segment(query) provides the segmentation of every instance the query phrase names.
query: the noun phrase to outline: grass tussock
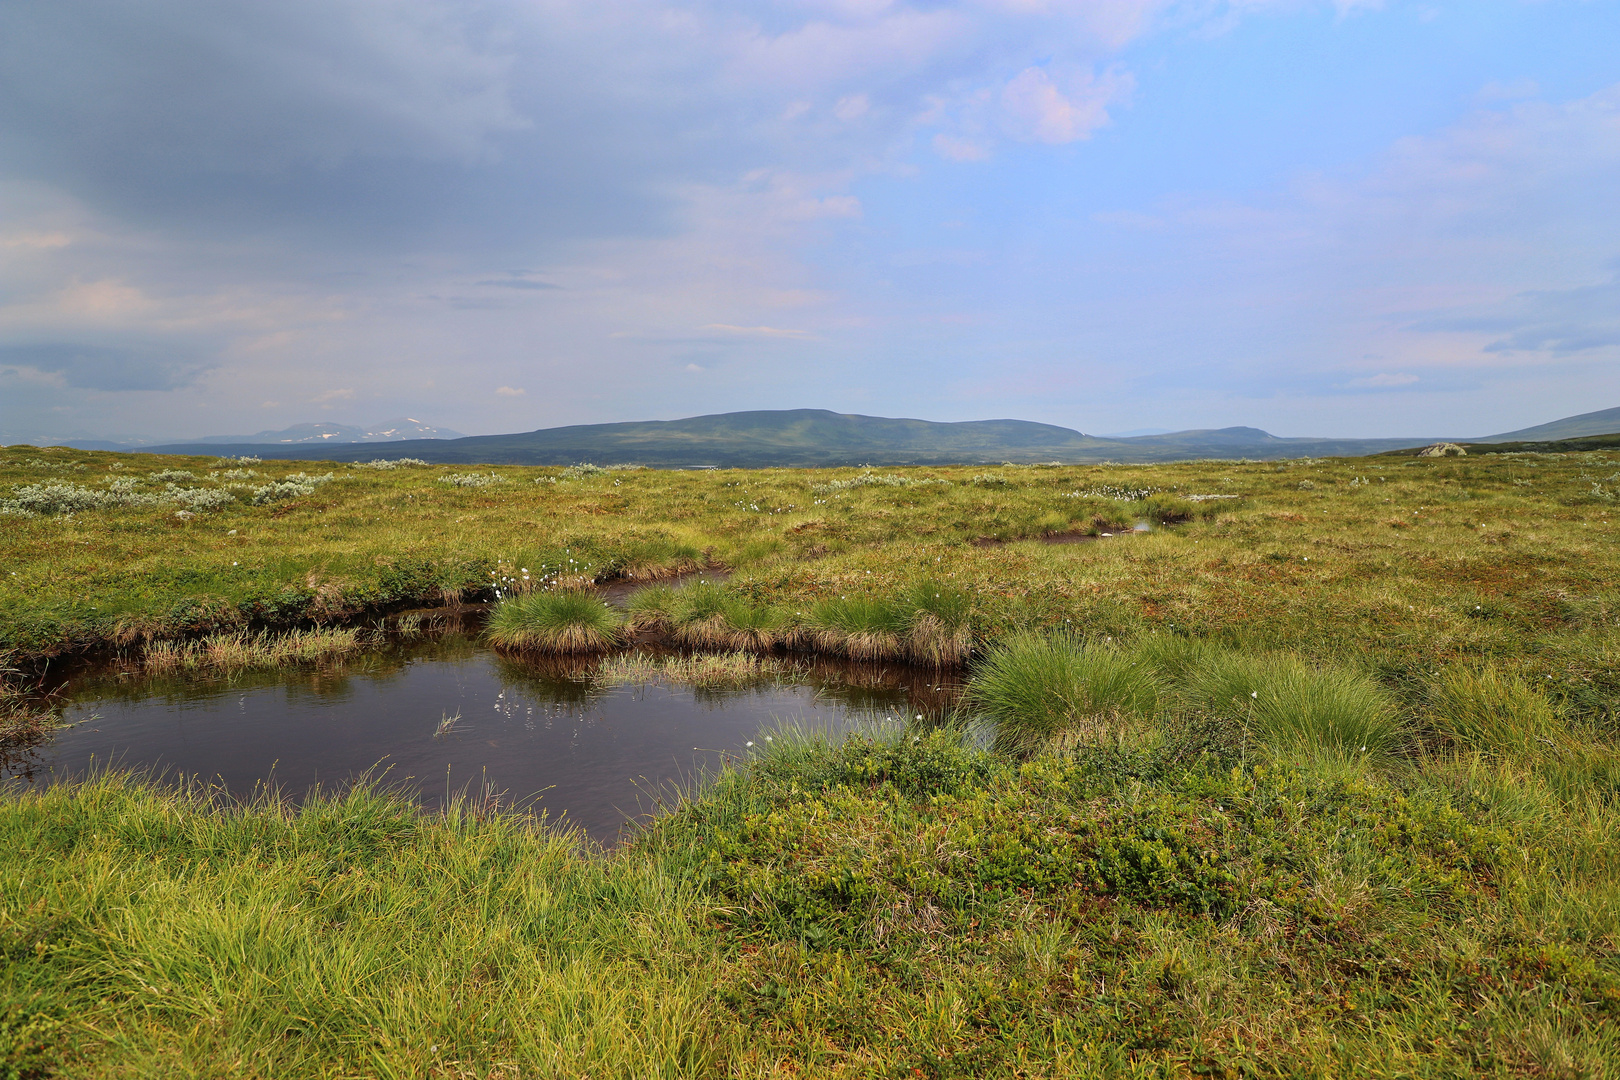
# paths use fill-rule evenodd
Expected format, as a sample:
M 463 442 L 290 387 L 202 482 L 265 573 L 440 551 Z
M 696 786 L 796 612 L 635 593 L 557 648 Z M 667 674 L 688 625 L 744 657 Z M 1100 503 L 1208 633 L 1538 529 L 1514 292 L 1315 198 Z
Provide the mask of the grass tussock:
M 1450 748 L 1459 752 L 1534 758 L 1555 754 L 1570 744 L 1569 732 L 1550 699 L 1516 675 L 1503 672 L 1491 663 L 1479 668 L 1455 665 L 1438 674 L 1430 684 L 1428 721 Z
M 703 581 L 673 591 L 668 607 L 667 625 L 675 642 L 685 647 L 702 649 L 768 651 L 781 644 L 789 624 L 780 611 L 767 605 L 753 603 L 719 583 Z
M 654 584 L 636 591 L 627 602 L 628 625 L 639 631 L 667 635 L 672 642 L 686 648 L 761 652 L 787 648 L 863 660 L 903 660 L 940 667 L 962 664 L 970 654 L 974 643 L 969 621 L 972 601 L 964 590 L 929 579 L 914 582 L 893 596 L 859 594 L 822 601 L 805 612 L 791 612 L 782 606 L 757 602 L 722 583 L 703 581 L 682 587 Z
M 585 653 L 605 651 L 620 643 L 624 633 L 624 618 L 604 603 L 595 593 L 584 590 L 546 590 L 530 592 L 502 600 L 491 609 L 486 635 L 492 645 L 500 649 L 541 651 L 559 653 Z
M 1382 758 L 1400 747 L 1405 730 L 1392 696 L 1367 673 L 1351 667 L 1310 662 L 1291 654 L 1241 652 L 1168 637 L 1150 637 L 1128 644 L 1024 633 L 1009 637 L 989 653 L 975 671 L 967 696 L 967 706 L 996 725 L 1000 744 L 1029 750 L 1060 735 L 1068 740 L 1174 722 L 1176 717 L 1206 716 L 1246 732 L 1260 746 L 1277 755 L 1343 764 Z
M 690 880 L 651 860 L 587 858 L 574 839 L 469 801 L 428 816 L 406 801 L 367 788 L 307 801 L 296 811 L 273 802 L 231 807 L 198 788 L 162 789 L 123 777 L 104 777 L 77 788 L 59 787 L 0 803 L 0 842 L 17 849 L 68 856 L 5 864 L 7 958 L 5 1033 L 41 1032 L 31 1066 L 9 1075 L 215 1075 L 239 1071 L 278 1076 L 580 1075 L 678 1077 L 709 1074 L 738 1044 L 710 1005 L 717 961 L 702 939 L 710 904 Z
M 806 635 L 808 643 L 816 650 L 857 660 L 889 659 L 901 656 L 909 623 L 908 613 L 902 605 L 887 597 L 868 595 L 855 595 L 824 601 L 811 608 Z
M 798 638 L 808 648 L 857 660 L 903 660 L 933 666 L 950 666 L 965 662 L 974 647 L 970 621 L 972 602 L 965 589 L 927 577 L 913 582 L 893 595 L 855 594 L 827 600 L 813 606 Z
M 734 617 L 740 616 L 748 622 L 748 605 L 720 583 L 700 581 L 676 591 L 669 619 L 671 635 L 677 644 L 691 648 L 728 650 L 739 647 L 738 632 Z M 767 649 L 775 643 L 767 639 L 759 643 Z
M 140 658 L 143 669 L 151 675 L 237 671 L 295 665 L 313 665 L 340 660 L 357 654 L 364 646 L 363 633 L 355 628 L 318 628 L 277 633 L 272 632 L 217 634 L 193 641 L 151 641 L 144 646 Z
M 902 596 L 908 611 L 906 642 L 906 657 L 916 663 L 941 667 L 958 665 L 967 661 L 973 649 L 973 636 L 971 628 L 972 601 L 970 595 L 958 586 L 933 578 L 924 578 L 912 583 Z
M 1403 733 L 1402 721 L 1389 694 L 1367 673 L 1341 665 L 1314 663 L 1292 654 L 1249 655 L 1227 651 L 1216 654 L 1188 678 L 1188 696 L 1194 706 L 1244 725 L 1271 751 L 1348 762 L 1366 755 L 1377 758 L 1395 749 Z
M 967 706 L 996 725 L 998 746 L 1031 749 L 1059 735 L 1100 735 L 1145 726 L 1158 712 L 1161 690 L 1156 674 L 1138 658 L 1113 645 L 1025 633 L 1013 636 L 993 649 L 976 669 L 967 694 Z
M 677 587 L 667 584 L 653 584 L 638 589 L 630 595 L 626 602 L 625 611 L 628 627 L 634 631 L 661 632 L 669 631 L 675 607 Z

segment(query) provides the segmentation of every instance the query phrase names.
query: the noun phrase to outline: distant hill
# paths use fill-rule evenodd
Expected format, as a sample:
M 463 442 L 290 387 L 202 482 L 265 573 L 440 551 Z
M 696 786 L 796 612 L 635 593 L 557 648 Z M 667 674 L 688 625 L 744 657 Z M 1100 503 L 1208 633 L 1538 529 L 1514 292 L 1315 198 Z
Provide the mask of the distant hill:
M 1591 436 L 1620 433 L 1620 408 L 1612 408 L 1573 416 L 1532 427 L 1474 440 L 1479 443 L 1536 442 L 1575 439 Z
M 1545 440 L 1518 440 L 1506 442 L 1462 441 L 1449 440 L 1451 445 L 1459 447 L 1469 454 L 1550 453 L 1562 453 L 1596 451 L 1611 451 L 1620 448 L 1620 432 L 1567 439 Z M 1411 447 L 1385 452 L 1385 456 L 1409 457 L 1420 456 L 1423 447 Z
M 1091 436 L 1069 428 L 1018 420 L 991 420 L 948 423 L 857 415 L 807 409 L 726 413 L 675 420 L 568 426 L 517 434 L 389 442 L 385 454 L 420 458 L 434 463 L 559 465 L 584 461 L 640 464 L 658 467 L 783 467 L 861 465 L 873 466 L 1122 461 L 1141 462 L 1209 458 L 1272 458 L 1360 455 L 1428 444 L 1436 439 L 1321 439 L 1279 438 L 1257 428 L 1238 427 L 1109 439 Z M 320 447 L 256 442 L 208 443 L 208 452 L 278 458 L 360 461 L 380 456 L 381 447 L 325 442 Z M 197 443 L 142 448 L 159 453 L 198 453 Z

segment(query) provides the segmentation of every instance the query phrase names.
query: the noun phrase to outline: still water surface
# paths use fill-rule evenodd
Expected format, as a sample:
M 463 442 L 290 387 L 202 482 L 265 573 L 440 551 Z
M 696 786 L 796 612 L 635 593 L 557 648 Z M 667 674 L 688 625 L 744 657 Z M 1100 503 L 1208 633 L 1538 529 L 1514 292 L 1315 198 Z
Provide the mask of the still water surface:
M 431 808 L 455 793 L 493 791 L 606 842 L 615 841 L 627 821 L 656 810 L 659 799 L 718 766 L 723 755 L 741 756 L 764 732 L 785 721 L 838 733 L 917 717 L 938 717 L 951 706 L 958 688 L 935 672 L 898 665 L 806 664 L 789 681 L 740 690 L 706 691 L 663 683 L 603 688 L 584 676 L 589 662 L 536 664 L 508 660 L 477 644 L 475 637 L 454 630 L 381 649 L 329 670 L 285 669 L 229 677 L 150 680 L 108 664 L 75 672 L 65 688 L 64 728 L 44 743 L 0 765 L 0 772 L 14 783 L 35 785 L 70 779 L 107 765 L 203 779 L 245 797 L 267 781 L 295 800 L 314 785 L 336 786 L 368 771 L 404 789 Z

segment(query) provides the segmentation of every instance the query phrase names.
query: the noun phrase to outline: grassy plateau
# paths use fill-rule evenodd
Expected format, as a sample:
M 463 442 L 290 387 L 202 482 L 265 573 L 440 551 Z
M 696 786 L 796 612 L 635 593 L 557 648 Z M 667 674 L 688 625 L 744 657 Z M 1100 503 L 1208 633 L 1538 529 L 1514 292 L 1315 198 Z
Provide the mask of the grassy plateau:
M 952 724 L 836 743 L 783 729 L 611 852 L 484 799 L 428 814 L 402 795 L 362 784 L 293 805 L 119 773 L 0 798 L 0 1076 L 771 1077 L 1620 1076 L 1620 546 L 1614 530 L 1620 451 L 1091 466 L 715 471 L 259 462 L 0 448 L 0 738 L 49 739 L 53 708 L 34 689 L 62 656 L 118 652 L 160 677 L 328 663 L 356 653 L 382 618 L 411 608 L 493 602 L 487 637 L 514 664 L 543 654 L 598 666 L 607 685 L 660 677 L 700 686 L 785 677 L 816 654 L 966 668 L 967 692 Z

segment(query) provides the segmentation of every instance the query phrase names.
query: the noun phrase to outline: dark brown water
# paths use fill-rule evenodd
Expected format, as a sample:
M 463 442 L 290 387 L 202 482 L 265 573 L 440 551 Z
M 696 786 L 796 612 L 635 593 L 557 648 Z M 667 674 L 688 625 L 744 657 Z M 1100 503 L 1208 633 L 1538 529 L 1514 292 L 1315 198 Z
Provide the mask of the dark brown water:
M 898 665 L 802 664 L 789 681 L 737 690 L 707 691 L 662 683 L 604 688 L 585 676 L 590 662 L 521 663 L 502 658 L 456 630 L 396 643 L 335 667 L 246 673 L 228 678 L 145 679 L 111 664 L 75 672 L 63 690 L 65 728 L 40 745 L 0 763 L 0 774 L 15 783 L 36 785 L 75 778 L 107 765 L 203 779 L 244 797 L 268 782 L 295 800 L 315 785 L 336 786 L 368 772 L 406 790 L 430 807 L 463 790 L 476 795 L 487 790 L 583 829 L 596 840 L 612 842 L 626 822 L 657 809 L 659 799 L 718 766 L 723 755 L 744 756 L 778 724 L 788 723 L 838 733 L 942 715 L 953 703 L 957 687 L 935 672 Z

